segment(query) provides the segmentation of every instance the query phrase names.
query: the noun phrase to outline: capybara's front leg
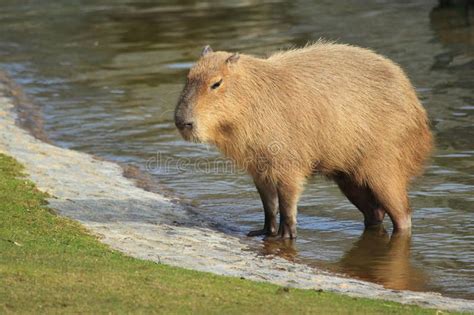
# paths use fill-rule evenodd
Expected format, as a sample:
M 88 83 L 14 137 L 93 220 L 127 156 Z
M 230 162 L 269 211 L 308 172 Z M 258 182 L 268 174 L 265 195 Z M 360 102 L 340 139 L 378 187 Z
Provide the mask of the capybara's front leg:
M 279 231 L 278 232 L 277 238 L 284 239 L 295 239 L 297 235 L 296 227 L 297 223 L 297 203 L 299 198 L 301 187 L 300 182 L 293 182 L 291 183 L 279 183 L 278 187 L 277 187 L 280 217 Z
M 246 235 L 251 236 L 259 236 L 263 235 L 268 236 L 273 236 L 277 234 L 277 223 L 276 218 L 278 211 L 278 196 L 276 187 L 274 183 L 268 180 L 257 178 L 254 181 L 257 189 L 261 198 L 264 210 L 265 220 L 263 229 L 251 231 Z

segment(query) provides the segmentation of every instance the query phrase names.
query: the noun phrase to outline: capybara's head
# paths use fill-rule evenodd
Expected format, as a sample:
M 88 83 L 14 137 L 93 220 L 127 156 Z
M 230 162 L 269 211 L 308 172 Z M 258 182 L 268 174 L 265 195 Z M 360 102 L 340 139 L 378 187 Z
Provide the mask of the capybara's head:
M 200 58 L 197 63 L 193 66 L 189 72 L 185 86 L 182 92 L 175 110 L 175 125 L 179 130 L 184 139 L 200 142 L 213 142 L 215 137 L 215 133 L 227 129 L 234 116 L 239 110 L 237 107 L 239 105 L 233 94 L 238 78 L 238 66 L 240 55 L 226 52 L 213 52 L 209 46 L 205 46 L 203 50 Z

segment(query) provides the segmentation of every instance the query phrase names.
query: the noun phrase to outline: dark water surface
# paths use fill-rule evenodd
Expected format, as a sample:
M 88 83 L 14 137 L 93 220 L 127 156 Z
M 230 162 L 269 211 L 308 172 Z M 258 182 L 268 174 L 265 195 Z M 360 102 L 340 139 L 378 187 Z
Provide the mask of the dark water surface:
M 324 37 L 371 48 L 395 60 L 407 71 L 429 113 L 437 139 L 437 150 L 425 176 L 414 183 L 410 195 L 414 213 L 413 238 L 391 238 L 382 231 L 363 234 L 362 216 L 341 194 L 333 183 L 317 178 L 311 180 L 301 200 L 299 211 L 299 237 L 295 245 L 256 243 L 255 247 L 262 253 L 281 255 L 334 271 L 383 284 L 390 288 L 438 291 L 451 296 L 474 298 L 474 13 L 463 8 L 436 8 L 436 1 L 351 1 L 342 3 L 330 1 L 240 1 L 194 3 L 190 1 L 113 1 L 81 1 L 77 0 L 35 1 L 1 0 L 0 5 L 0 68 L 7 70 L 40 106 L 44 114 L 46 131 L 52 141 L 61 146 L 91 153 L 116 161 L 132 164 L 153 175 L 154 179 L 181 198 L 192 201 L 203 214 L 214 217 L 230 233 L 241 235 L 260 226 L 263 219 L 259 197 L 247 175 L 196 168 L 194 161 L 215 160 L 219 155 L 214 148 L 182 141 L 173 127 L 172 113 L 187 71 L 205 43 L 215 48 L 263 55 L 272 51 Z M 387 220 L 387 231 L 392 228 Z

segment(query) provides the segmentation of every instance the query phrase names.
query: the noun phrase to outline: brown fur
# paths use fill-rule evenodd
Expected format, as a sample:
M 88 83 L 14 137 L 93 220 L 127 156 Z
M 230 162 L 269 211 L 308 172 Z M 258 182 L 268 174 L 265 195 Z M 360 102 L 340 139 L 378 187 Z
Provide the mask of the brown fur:
M 410 179 L 421 172 L 432 147 L 432 138 L 426 113 L 419 101 L 412 86 L 401 68 L 386 58 L 366 49 L 340 44 L 318 42 L 307 47 L 276 53 L 267 58 L 206 50 L 198 62 L 189 72 L 186 84 L 177 107 L 175 119 L 185 139 L 211 143 L 252 175 L 263 201 L 266 219 L 264 229 L 250 235 L 276 235 L 276 214 L 280 212 L 279 237 L 296 237 L 296 205 L 305 179 L 315 172 L 334 179 L 344 193 L 364 215 L 366 226 L 380 223 L 387 212 L 397 230 L 405 230 L 411 227 L 407 190 Z M 220 86 L 214 90 L 210 86 L 221 80 Z M 193 122 L 185 128 L 177 122 Z

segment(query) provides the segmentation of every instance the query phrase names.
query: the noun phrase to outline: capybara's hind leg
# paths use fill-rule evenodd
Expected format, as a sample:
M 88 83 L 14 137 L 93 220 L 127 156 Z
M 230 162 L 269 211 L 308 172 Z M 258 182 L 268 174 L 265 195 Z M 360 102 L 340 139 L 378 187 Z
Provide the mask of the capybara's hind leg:
M 403 179 L 395 177 L 391 178 L 389 177 L 390 172 L 387 172 L 385 178 L 372 179 L 370 185 L 375 197 L 380 203 L 390 217 L 394 228 L 394 232 L 410 231 L 411 227 L 411 210 L 409 206 L 406 183 Z
M 251 231 L 246 235 L 251 236 L 259 236 L 264 235 L 269 236 L 276 235 L 277 231 L 277 223 L 276 218 L 278 211 L 278 195 L 276 187 L 274 183 L 268 180 L 263 179 L 259 178 L 255 178 L 254 181 L 262 201 L 265 216 L 264 227 L 259 230 Z
M 367 228 L 379 225 L 382 223 L 385 216 L 385 211 L 376 199 L 371 189 L 366 185 L 361 185 L 352 180 L 347 174 L 339 174 L 333 178 L 342 192 L 364 215 L 364 223 Z

